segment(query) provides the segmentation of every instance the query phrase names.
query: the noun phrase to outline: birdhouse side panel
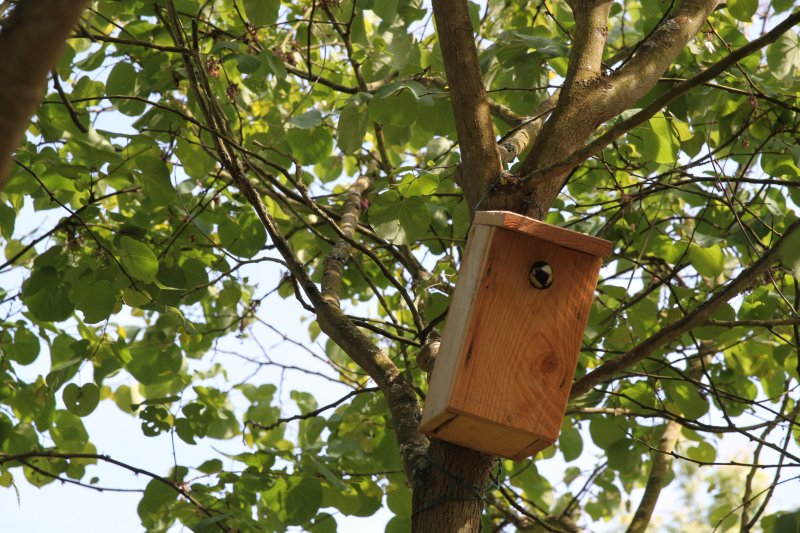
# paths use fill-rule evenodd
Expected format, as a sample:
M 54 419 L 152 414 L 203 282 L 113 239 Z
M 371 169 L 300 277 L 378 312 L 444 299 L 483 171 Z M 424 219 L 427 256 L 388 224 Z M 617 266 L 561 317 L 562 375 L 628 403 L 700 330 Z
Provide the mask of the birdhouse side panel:
M 601 260 L 597 257 L 563 247 L 513 231 L 498 229 L 493 235 L 483 273 L 472 308 L 472 315 L 460 358 L 450 404 L 453 411 L 513 427 L 531 434 L 542 435 L 554 442 L 559 433 L 595 288 Z M 553 281 L 547 288 L 535 288 L 529 279 L 530 267 L 541 262 L 549 264 Z
M 475 225 L 470 230 L 463 262 L 459 270 L 456 289 L 449 310 L 443 338 L 431 378 L 420 427 L 421 431 L 430 431 L 451 416 L 447 412 L 459 362 L 459 355 L 463 352 L 462 347 L 465 341 L 468 323 L 485 263 L 488 259 L 488 246 L 495 228 L 483 225 Z

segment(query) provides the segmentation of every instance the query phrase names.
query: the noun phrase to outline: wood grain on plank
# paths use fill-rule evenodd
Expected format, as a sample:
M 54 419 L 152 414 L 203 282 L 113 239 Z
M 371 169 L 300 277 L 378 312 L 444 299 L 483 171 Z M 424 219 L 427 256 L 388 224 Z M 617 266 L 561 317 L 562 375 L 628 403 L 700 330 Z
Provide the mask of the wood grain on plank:
M 429 390 L 426 400 L 420 427 L 423 432 L 431 431 L 450 417 L 446 412 L 456 374 L 456 369 L 466 330 L 464 326 L 468 321 L 473 305 L 473 300 L 477 294 L 477 285 L 487 258 L 488 244 L 493 228 L 485 225 L 473 225 L 470 231 L 463 262 L 459 271 L 457 287 L 450 306 L 442 342 L 431 377 Z
M 539 238 L 546 241 L 578 251 L 599 257 L 606 257 L 612 252 L 614 243 L 578 232 L 544 223 L 528 217 L 507 211 L 477 211 L 473 220 L 473 225 L 488 225 L 502 227 Z

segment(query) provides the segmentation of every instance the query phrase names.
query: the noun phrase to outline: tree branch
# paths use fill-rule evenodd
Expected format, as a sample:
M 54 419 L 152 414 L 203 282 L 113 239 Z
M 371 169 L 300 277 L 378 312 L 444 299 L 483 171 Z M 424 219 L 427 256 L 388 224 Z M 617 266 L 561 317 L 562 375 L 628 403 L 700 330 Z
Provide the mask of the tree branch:
M 792 235 L 796 233 L 800 227 L 800 219 L 790 225 L 778 241 L 752 265 L 743 271 L 727 285 L 705 302 L 681 319 L 667 326 L 616 359 L 606 361 L 574 383 L 570 395 L 571 399 L 586 393 L 596 386 L 647 357 L 655 350 L 669 343 L 694 328 L 703 325 L 707 320 L 721 305 L 750 287 L 778 258 L 782 248 Z
M 560 190 L 560 177 L 585 160 L 599 153 L 607 146 L 627 132 L 646 121 L 670 103 L 690 90 L 713 79 L 735 63 L 776 40 L 784 33 L 800 21 L 800 10 L 792 14 L 770 31 L 759 38 L 736 50 L 707 69 L 686 81 L 679 83 L 671 90 L 658 97 L 650 104 L 632 116 L 616 124 L 589 144 L 556 163 L 542 167 L 523 177 L 537 192 L 536 196 L 541 199 L 540 205 L 548 206 L 559 192 L 550 189 L 551 180 L 558 180 Z
M 532 116 L 524 118 L 519 125 L 508 132 L 498 143 L 498 147 L 503 165 L 509 164 L 518 156 L 524 152 L 537 137 L 542 129 L 544 118 L 547 115 L 555 108 L 560 96 L 560 88 L 550 97 L 539 105 L 535 112 Z
M 29 124 L 29 119 L 42 99 L 49 71 L 61 55 L 70 32 L 78 20 L 86 4 L 86 0 L 27 0 L 16 4 L 0 34 L 0 81 L 0 179 L 0 191 L 4 188 L 9 172 L 12 154 L 20 142 Z
M 351 391 L 351 392 L 335 401 L 310 412 L 285 418 L 280 418 L 274 423 L 267 425 L 262 424 L 253 420 L 245 420 L 245 425 L 253 426 L 264 431 L 269 431 L 283 424 L 298 420 L 303 420 L 313 418 L 330 409 L 337 407 L 349 399 L 360 394 L 375 392 L 379 390 L 377 387 L 369 387 Z
M 608 14 L 611 3 L 588 3 L 588 14 L 582 9 L 576 9 L 575 17 L 577 28 L 575 46 L 570 56 L 570 64 L 564 91 L 555 110 L 520 168 L 521 175 L 529 175 L 540 169 L 553 167 L 579 149 L 592 134 L 598 126 L 631 106 L 650 90 L 688 42 L 697 32 L 717 4 L 717 0 L 686 0 L 680 4 L 673 14 L 662 24 L 638 47 L 636 55 L 620 71 L 609 76 L 603 76 L 599 70 L 596 57 L 600 39 L 599 20 L 602 13 Z M 560 165 L 549 173 L 536 174 L 535 183 L 529 183 L 524 187 L 531 199 L 528 207 L 529 215 L 541 217 L 549 208 L 563 186 L 563 178 L 577 163 Z M 588 59 L 581 57 L 580 51 L 585 51 Z
M 670 420 L 665 427 L 657 450 L 651 451 L 652 459 L 651 469 L 642 499 L 627 530 L 627 533 L 645 533 L 648 527 L 673 459 L 672 455 L 682 431 L 682 426 L 680 422 L 675 420 Z M 698 379 L 702 376 L 703 366 L 702 357 L 708 358 L 708 355 L 696 357 L 690 361 L 687 376 L 694 380 Z
M 571 3 L 576 26 L 573 34 L 574 40 L 570 54 L 570 59 L 563 89 L 564 94 L 569 100 L 569 94 L 576 86 L 596 79 L 601 76 L 602 58 L 608 33 L 607 20 L 613 2 L 601 0 L 582 0 Z
M 656 28 L 646 40 L 637 45 L 635 54 L 623 67 L 608 77 L 612 89 L 603 94 L 603 101 L 601 105 L 605 106 L 608 115 L 605 120 L 614 116 L 627 109 L 647 94 L 658 82 L 661 76 L 675 60 L 689 41 L 698 33 L 718 4 L 720 0 L 684 0 L 667 19 Z
M 466 0 L 433 0 L 432 4 L 453 106 L 462 159 L 462 172 L 458 173 L 459 181 L 471 210 L 478 204 L 482 195 L 493 179 L 500 175 L 502 166 L 493 130 L 491 111 L 483 82 Z
M 411 479 L 415 468 L 423 458 L 428 444 L 427 438 L 417 434 L 417 424 L 420 417 L 420 408 L 416 393 L 390 358 L 345 315 L 340 308 L 326 301 L 268 211 L 259 193 L 246 175 L 242 162 L 236 156 L 236 147 L 231 144 L 227 123 L 219 118 L 222 114 L 216 99 L 212 98 L 204 70 L 196 67 L 194 61 L 200 61 L 199 55 L 194 52 L 183 54 L 184 64 L 204 116 L 214 132 L 212 136 L 221 164 L 231 175 L 237 187 L 254 210 L 270 237 L 276 249 L 283 258 L 291 275 L 306 295 L 315 310 L 321 330 L 373 379 L 387 399 L 407 475 Z M 187 49 L 181 22 L 178 17 L 173 0 L 168 0 L 169 25 L 175 45 Z
M 119 467 L 138 475 L 144 475 L 169 487 L 177 492 L 206 516 L 213 517 L 214 513 L 192 496 L 188 487 L 181 483 L 176 482 L 152 472 L 123 462 L 104 454 L 84 453 L 71 453 L 52 451 L 35 451 L 18 454 L 0 454 L 0 465 L 11 462 L 22 462 L 32 458 L 76 459 L 90 459 L 102 461 Z M 230 530 L 226 527 L 219 523 L 219 527 L 225 531 Z

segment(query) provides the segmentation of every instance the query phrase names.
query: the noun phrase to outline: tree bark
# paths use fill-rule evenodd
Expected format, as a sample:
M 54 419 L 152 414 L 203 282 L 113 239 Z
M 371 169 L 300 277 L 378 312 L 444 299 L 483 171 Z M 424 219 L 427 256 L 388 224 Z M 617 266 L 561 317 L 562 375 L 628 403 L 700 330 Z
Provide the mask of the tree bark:
M 4 188 L 8 177 L 12 156 L 29 124 L 29 119 L 42 99 L 48 73 L 62 54 L 67 37 L 86 6 L 87 0 L 24 0 L 17 3 L 0 32 L 0 77 L 0 172 L 0 191 Z
M 462 164 L 458 179 L 472 212 L 478 206 L 494 180 L 500 175 L 503 167 L 492 124 L 490 108 L 481 73 L 466 0 L 434 0 L 432 4 L 456 119 L 456 127 L 461 147 Z M 494 459 L 490 456 L 432 438 L 425 459 L 420 462 L 411 479 L 413 494 L 413 532 L 443 533 L 479 531 L 483 504 L 482 497 Z
M 433 0 L 432 4 L 447 78 L 450 84 L 450 94 L 453 106 L 457 133 L 461 147 L 462 171 L 456 178 L 462 188 L 471 211 L 477 209 L 484 193 L 494 179 L 500 175 L 502 167 L 491 118 L 491 112 L 481 73 L 466 0 Z
M 493 461 L 492 457 L 463 447 L 432 439 L 427 454 L 427 465 L 414 473 L 413 494 L 413 532 L 438 533 L 473 532 L 481 530 L 480 523 L 483 506 L 483 497 Z
M 607 33 L 606 22 L 612 2 L 587 0 L 571 2 L 575 18 L 575 39 L 570 56 L 570 63 L 561 96 L 555 110 L 537 137 L 519 170 L 523 176 L 558 163 L 580 149 L 599 126 L 632 106 L 652 89 L 683 48 L 700 29 L 719 2 L 715 0 L 689 0 L 681 2 L 666 20 L 655 29 L 650 36 L 639 44 L 631 60 L 622 68 L 610 75 L 604 75 L 601 66 L 602 51 Z M 568 170 L 551 176 L 543 176 L 526 183 L 524 187 L 529 200 L 526 215 L 538 218 L 544 217 L 563 186 Z

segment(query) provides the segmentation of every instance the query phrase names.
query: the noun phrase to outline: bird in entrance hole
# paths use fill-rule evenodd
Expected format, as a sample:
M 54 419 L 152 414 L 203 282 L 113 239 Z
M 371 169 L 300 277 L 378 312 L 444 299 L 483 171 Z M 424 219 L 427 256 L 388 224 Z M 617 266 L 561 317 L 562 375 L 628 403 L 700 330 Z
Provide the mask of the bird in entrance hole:
M 545 261 L 537 261 L 532 266 L 529 272 L 528 276 L 530 284 L 535 288 L 541 290 L 546 289 L 552 285 L 553 281 L 553 273 L 551 265 Z

